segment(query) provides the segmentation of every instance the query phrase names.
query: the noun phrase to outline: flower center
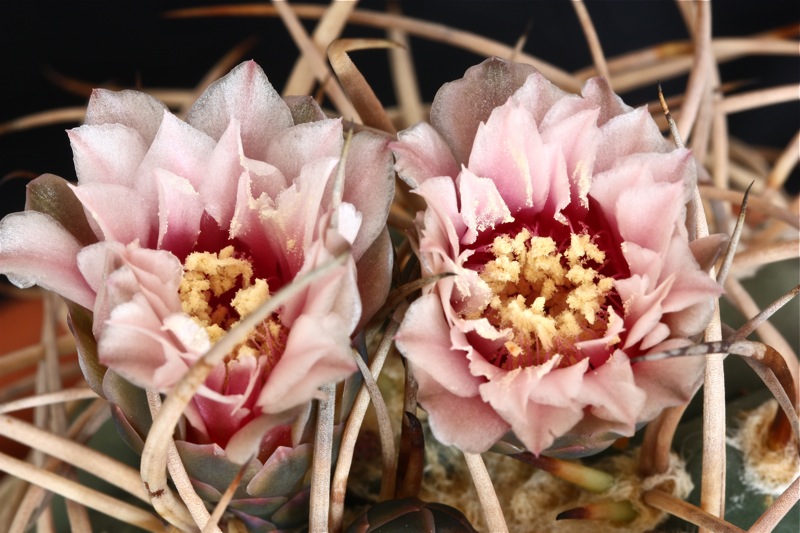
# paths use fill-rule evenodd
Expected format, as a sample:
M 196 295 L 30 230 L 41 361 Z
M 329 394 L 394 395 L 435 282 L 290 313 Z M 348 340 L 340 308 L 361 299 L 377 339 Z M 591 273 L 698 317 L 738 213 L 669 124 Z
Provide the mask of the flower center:
M 513 238 L 509 235 L 496 236 L 489 250 L 494 258 L 485 263 L 480 276 L 493 292 L 487 304 L 477 313 L 499 329 L 510 328 L 513 336 L 489 358 L 494 364 L 502 368 L 510 369 L 541 364 L 556 355 L 562 355 L 559 366 L 569 366 L 582 358 L 576 343 L 602 337 L 606 331 L 608 296 L 613 290 L 613 279 L 599 273 L 606 261 L 605 254 L 586 233 L 570 233 L 568 241 L 559 246 L 553 238 L 545 236 L 532 236 L 528 228 L 523 228 Z
M 206 330 L 211 341 L 215 342 L 240 321 L 270 298 L 269 285 L 265 279 L 254 277 L 253 266 L 248 259 L 237 257 L 233 246 L 228 246 L 217 253 L 203 252 L 191 253 L 184 262 L 184 273 L 179 289 L 182 310 L 190 316 Z M 232 354 L 234 358 L 246 353 L 254 356 L 267 355 L 268 359 L 267 369 L 271 368 L 283 352 L 287 333 L 277 316 L 273 315 L 252 332 L 246 341 L 237 347 Z

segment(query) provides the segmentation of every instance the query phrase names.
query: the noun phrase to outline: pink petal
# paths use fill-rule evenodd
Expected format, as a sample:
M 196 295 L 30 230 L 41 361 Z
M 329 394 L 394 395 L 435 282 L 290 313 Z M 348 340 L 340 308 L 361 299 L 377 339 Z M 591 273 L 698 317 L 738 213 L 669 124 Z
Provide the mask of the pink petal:
M 670 151 L 671 146 L 665 141 L 651 117 L 645 106 L 631 112 L 613 118 L 601 127 L 602 141 L 595 163 L 595 172 L 599 173 L 613 167 L 620 158 L 630 154 L 651 152 L 664 153 Z
M 466 232 L 466 226 L 459 212 L 454 181 L 446 176 L 427 180 L 421 184 L 419 188 L 414 191 L 425 199 L 428 207 L 423 216 L 425 235 L 439 247 L 445 250 L 450 257 L 456 257 L 459 253 L 461 236 Z
M 615 211 L 617 226 L 622 239 L 656 251 L 666 250 L 676 223 L 684 211 L 682 184 L 662 184 L 632 188 L 621 193 L 615 207 Z
M 119 124 L 104 124 L 95 126 L 85 125 L 68 131 L 73 152 L 76 172 L 79 184 L 96 182 L 122 185 L 128 187 L 133 187 L 133 178 L 148 149 L 146 142 L 136 130 Z
M 98 292 L 94 308 L 94 319 L 93 330 L 98 337 L 105 321 L 116 306 L 130 301 L 135 294 L 142 294 L 156 317 L 161 320 L 181 309 L 177 290 L 183 273 L 181 263 L 170 252 L 139 248 L 135 246 L 125 246 L 113 241 L 104 241 L 85 248 L 78 254 L 77 260 L 79 269 L 87 281 Z
M 312 399 L 320 397 L 319 388 L 328 383 L 338 381 L 353 373 L 357 368 L 353 358 L 347 327 L 337 315 L 318 317 L 302 315 L 293 323 L 283 356 L 269 374 L 268 380 L 256 403 L 267 413 L 278 413 L 304 404 Z
M 623 300 L 626 312 L 625 321 L 628 332 L 623 348 L 629 348 L 639 342 L 660 323 L 663 313 L 663 301 L 668 295 L 675 277 L 666 280 L 651 291 L 642 288 L 648 281 L 640 279 L 636 275 L 628 279 L 615 281 L 615 286 Z M 630 293 L 630 288 L 636 284 L 640 286 Z
M 537 454 L 552 444 L 554 439 L 568 430 L 578 422 L 582 416 L 582 406 L 572 400 L 581 386 L 584 364 L 575 365 L 575 369 L 568 368 L 558 371 L 561 375 L 552 377 L 559 383 L 558 389 L 550 385 L 549 390 L 557 393 L 551 394 L 537 389 L 551 373 L 556 360 L 553 359 L 544 365 L 518 369 L 500 374 L 487 383 L 481 386 L 481 395 L 510 425 L 515 434 L 526 446 L 532 452 Z
M 681 405 L 689 401 L 702 383 L 706 360 L 704 356 L 680 357 L 656 361 L 634 362 L 632 367 L 637 387 L 647 391 L 646 401 L 639 416 L 640 421 L 648 421 L 656 416 L 664 409 L 671 406 Z M 682 339 L 671 339 L 652 348 L 649 352 L 658 352 L 688 345 L 689 341 Z
M 634 109 L 624 103 L 620 97 L 614 93 L 607 81 L 601 77 L 593 77 L 586 82 L 582 90 L 582 95 L 585 101 L 591 106 L 600 110 L 597 122 L 597 126 L 602 126 L 607 122 L 616 116 L 631 112 Z
M 194 188 L 198 189 L 203 180 L 206 179 L 209 159 L 215 144 L 211 138 L 178 119 L 172 114 L 165 112 L 164 118 L 156 136 L 135 177 L 135 186 L 138 192 L 153 205 L 157 204 L 157 188 L 154 176 L 154 169 L 158 168 L 169 171 L 188 180 Z
M 172 345 L 161 330 L 161 320 L 152 312 L 143 295 L 137 293 L 130 302 L 119 305 L 112 311 L 98 342 L 98 352 L 101 363 L 105 364 L 133 383 L 144 388 L 165 391 L 174 385 L 185 373 L 187 366 L 176 347 Z
M 262 209 L 261 218 L 268 228 L 267 233 L 272 238 L 271 230 L 277 232 L 273 235 L 282 235 L 282 244 L 279 249 L 285 249 L 290 263 L 296 273 L 303 261 L 302 252 L 310 246 L 316 227 L 316 223 L 323 209 L 322 200 L 326 185 L 338 162 L 335 158 L 322 158 L 304 166 L 300 175 L 291 186 L 280 193 L 276 200 L 274 209 Z M 291 250 L 287 248 L 287 243 L 294 243 Z
M 359 234 L 363 219 L 361 213 L 356 210 L 355 206 L 347 202 L 343 202 L 339 205 L 338 214 L 338 218 L 336 230 L 351 246 Z M 356 255 L 353 253 L 354 259 L 356 259 Z
M 323 317 L 336 315 L 349 335 L 354 329 L 360 317 L 361 308 L 356 279 L 355 263 L 350 257 L 345 263 L 311 284 L 297 296 L 283 306 L 280 318 L 285 326 L 292 327 L 294 321 L 303 316 L 312 316 Z M 332 259 L 335 255 L 330 251 L 336 247 L 325 241 L 337 239 L 344 249 L 345 245 L 337 231 L 329 230 L 325 237 L 314 242 L 306 252 L 305 261 L 298 275 L 311 271 Z
M 586 372 L 578 398 L 586 405 L 590 405 L 592 413 L 597 417 L 614 422 L 619 422 L 627 428 L 627 433 L 632 435 L 646 400 L 647 394 L 634 380 L 634 374 L 627 356 L 620 350 L 616 350 L 602 366 Z
M 683 183 L 685 192 L 690 191 L 694 184 L 696 174 L 694 161 L 690 152 L 686 150 L 675 150 L 666 154 L 643 153 L 630 155 L 619 160 L 613 168 L 595 175 L 592 183 L 590 195 L 594 198 L 607 210 L 616 203 L 620 195 L 627 190 L 649 185 L 655 183 Z M 690 198 L 686 194 L 684 203 L 688 202 Z
M 264 200 L 261 195 L 266 195 L 266 197 L 273 200 L 277 198 L 283 190 L 287 188 L 290 182 L 278 168 L 268 163 L 244 158 L 242 162 L 244 167 L 249 172 L 250 188 L 250 193 L 253 199 Z
M 430 121 L 433 126 L 442 136 L 451 148 L 457 163 L 464 164 L 468 161 L 474 137 L 480 123 L 487 120 L 493 109 L 505 103 L 512 94 L 524 84 L 528 76 L 537 71 L 529 65 L 509 62 L 498 58 L 491 58 L 478 65 L 469 68 L 462 79 L 444 84 L 436 94 L 431 108 Z
M 549 189 L 550 179 L 535 180 L 533 176 L 538 165 L 548 170 L 548 165 L 538 157 L 543 142 L 538 133 L 535 121 L 529 112 L 510 101 L 510 102 L 494 110 L 486 122 L 478 127 L 469 160 L 468 169 L 477 176 L 492 179 L 511 212 L 517 213 L 520 209 L 536 206 L 536 211 L 541 211 Z M 534 203 L 534 181 L 536 181 L 536 201 Z
M 0 271 L 7 276 L 12 283 L 19 287 L 29 287 L 36 284 L 46 289 L 51 290 L 88 309 L 93 308 L 95 293 L 86 282 L 78 269 L 77 256 L 83 245 L 51 217 L 35 210 L 9 214 L 0 221 Z
M 183 259 L 190 253 L 196 243 L 200 230 L 200 222 L 204 206 L 201 197 L 187 180 L 165 170 L 155 168 L 154 173 L 158 188 L 159 221 L 158 248 L 170 251 L 177 257 Z
M 226 446 L 229 440 L 253 415 L 252 410 L 244 405 L 253 403 L 250 396 L 260 388 L 263 369 L 253 356 L 240 355 L 236 358 L 224 364 L 224 371 L 219 373 L 223 378 L 221 387 L 214 387 L 229 400 L 223 403 L 207 396 L 195 395 L 194 402 L 200 415 L 204 420 L 208 429 L 210 440 L 222 446 Z M 210 385 L 207 379 L 206 386 Z M 218 368 L 223 369 L 221 364 Z
M 478 177 L 465 168 L 459 176 L 458 183 L 461 201 L 461 214 L 467 229 L 461 239 L 462 244 L 471 244 L 475 239 L 478 233 L 502 223 L 510 222 L 514 220 L 495 184 L 491 179 Z
M 298 240 L 286 235 L 284 228 L 281 224 L 283 220 L 269 197 L 262 194 L 256 197 L 259 187 L 259 177 L 253 177 L 246 169 L 238 180 L 236 203 L 228 234 L 228 239 L 238 239 L 247 245 L 253 255 L 255 263 L 260 265 L 270 279 L 280 283 L 293 277 L 302 263 L 302 246 Z M 270 281 L 271 291 L 281 286 L 272 287 L 274 282 Z
M 271 85 L 263 71 L 255 62 L 249 61 L 240 64 L 224 77 L 210 85 L 188 112 L 187 122 L 207 134 L 215 140 L 219 140 L 233 118 L 241 124 L 242 145 L 246 156 L 264 161 L 268 145 L 275 134 L 293 125 L 291 113 L 289 109 Z
M 357 261 L 384 229 L 394 194 L 394 177 L 392 155 L 386 139 L 368 132 L 360 132 L 352 138 L 346 165 L 343 201 L 353 204 L 363 217 L 358 236 L 352 244 L 352 254 Z
M 728 237 L 723 234 L 713 234 L 706 237 L 694 240 L 689 243 L 689 248 L 696 261 L 699 265 L 701 270 L 708 271 L 718 258 Z
M 236 120 L 232 120 L 214 148 L 209 158 L 204 178 L 197 189 L 204 202 L 206 212 L 213 217 L 221 228 L 229 228 L 233 216 L 239 180 L 242 173 L 242 152 L 239 128 L 239 124 Z
M 398 142 L 389 143 L 395 157 L 395 168 L 400 178 L 404 180 L 410 187 L 415 188 L 428 178 L 443 176 L 449 176 L 455 178 L 458 174 L 459 168 L 448 145 L 435 129 L 427 123 L 422 122 L 398 133 Z
M 208 351 L 212 345 L 205 329 L 188 315 L 182 312 L 178 312 L 169 315 L 162 319 L 163 324 L 162 329 L 171 333 L 175 336 L 182 346 L 183 350 L 189 354 L 196 354 L 198 357 Z
M 167 108 L 164 104 L 147 94 L 131 90 L 125 90 L 117 92 L 104 89 L 94 89 L 90 98 L 85 119 L 85 125 L 118 124 L 131 128 L 139 133 L 144 141 L 148 145 L 152 143 Z
M 465 351 L 453 349 L 449 332 L 450 328 L 446 322 L 441 307 L 441 303 L 435 294 L 426 294 L 414 301 L 408 310 L 395 339 L 398 348 L 408 361 L 425 371 L 441 388 L 454 395 L 461 397 L 477 396 L 481 379 L 471 374 Z
M 590 187 L 595 158 L 600 140 L 599 130 L 596 125 L 599 112 L 597 109 L 589 109 L 575 114 L 547 128 L 542 130 L 542 139 L 547 143 L 560 146 L 566 165 L 566 171 L 571 187 L 571 194 L 573 198 L 580 199 L 582 206 L 587 207 L 586 196 Z
M 341 119 L 327 119 L 294 126 L 275 133 L 270 142 L 263 160 L 278 168 L 282 174 L 291 181 L 300 174 L 302 167 L 314 160 L 323 157 L 340 157 L 343 143 Z
M 536 122 L 541 126 L 554 106 L 563 106 L 567 101 L 571 104 L 575 102 L 581 103 L 581 99 L 575 95 L 566 93 L 553 84 L 540 73 L 534 70 L 527 78 L 524 83 L 512 96 L 512 101 L 517 105 L 527 110 Z
M 509 425 L 479 396 L 462 397 L 449 392 L 421 366 L 414 365 L 414 374 L 420 386 L 418 397 L 420 404 L 428 413 L 431 430 L 438 441 L 445 445 L 454 445 L 462 450 L 473 453 L 481 453 L 487 450 L 499 440 L 509 429 Z
M 145 247 L 151 246 L 151 236 L 155 238 L 155 206 L 151 204 L 136 191 L 121 185 L 100 183 L 95 182 L 73 187 L 73 191 L 84 207 L 90 220 L 94 223 L 102 234 L 104 239 L 116 241 L 126 244 L 138 240 L 141 245 Z
M 238 464 L 243 464 L 253 457 L 264 451 L 265 443 L 265 435 L 269 435 L 271 431 L 291 421 L 291 415 L 280 415 L 262 415 L 248 422 L 244 427 L 240 427 L 227 442 L 225 449 L 225 454 L 228 460 Z M 281 446 L 277 446 L 269 456 L 265 465 L 252 479 L 248 487 L 252 486 L 252 483 L 257 483 L 256 479 L 275 473 L 272 468 L 265 472 L 267 464 L 279 464 L 285 459 L 289 452 L 296 453 L 296 449 Z

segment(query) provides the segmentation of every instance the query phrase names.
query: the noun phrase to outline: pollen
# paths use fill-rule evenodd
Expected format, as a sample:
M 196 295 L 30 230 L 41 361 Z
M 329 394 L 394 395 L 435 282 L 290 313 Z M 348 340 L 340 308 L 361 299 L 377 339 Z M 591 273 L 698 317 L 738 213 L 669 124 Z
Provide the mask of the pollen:
M 224 333 L 270 298 L 268 282 L 260 278 L 254 279 L 252 264 L 246 259 L 235 257 L 233 246 L 228 246 L 217 253 L 203 252 L 192 253 L 186 259 L 184 265 L 184 275 L 178 290 L 183 310 L 206 330 L 212 343 L 217 341 Z M 237 353 L 250 353 L 246 346 L 240 346 Z
M 494 257 L 483 266 L 480 276 L 494 294 L 480 313 L 499 329 L 509 329 L 514 333 L 496 356 L 496 364 L 513 368 L 541 363 L 557 355 L 564 356 L 560 359 L 570 365 L 581 358 L 575 343 L 602 337 L 608 325 L 606 321 L 609 294 L 613 291 L 613 280 L 599 273 L 606 260 L 605 254 L 592 240 L 588 234 L 571 234 L 569 240 L 560 246 L 554 239 L 544 236 L 534 236 L 525 228 L 514 236 L 504 235 L 494 238 L 490 251 Z

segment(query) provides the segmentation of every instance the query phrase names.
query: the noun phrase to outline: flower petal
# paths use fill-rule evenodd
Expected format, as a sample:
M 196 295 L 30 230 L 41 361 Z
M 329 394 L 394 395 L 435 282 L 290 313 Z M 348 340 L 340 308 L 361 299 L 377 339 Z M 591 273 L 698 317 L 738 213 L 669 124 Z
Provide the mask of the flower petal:
M 133 186 L 133 178 L 148 149 L 146 142 L 135 129 L 119 124 L 85 125 L 68 131 L 73 153 L 78 183 L 83 184 L 97 182 L 123 185 L 129 188 Z
M 125 90 L 116 92 L 104 89 L 94 89 L 90 98 L 84 123 L 88 125 L 119 124 L 131 128 L 140 134 L 142 138 L 147 145 L 151 144 L 158 130 L 167 107 L 161 102 L 146 93 L 132 90 Z
M 646 107 L 641 107 L 629 113 L 617 116 L 605 123 L 601 128 L 602 139 L 595 163 L 595 172 L 601 172 L 612 167 L 616 161 L 627 155 L 646 152 L 666 153 L 670 150 L 670 146 L 661 135 L 656 124 L 652 119 Z
M 353 257 L 358 260 L 385 228 L 388 214 L 394 195 L 394 177 L 392 155 L 386 139 L 368 132 L 360 132 L 353 136 L 347 157 L 343 201 L 353 204 L 363 217 L 359 233 L 352 245 Z
M 143 295 L 135 294 L 131 300 L 114 308 L 104 328 L 98 343 L 99 360 L 133 383 L 141 387 L 154 389 L 162 392 L 170 389 L 185 373 L 188 366 L 181 357 L 177 347 L 172 344 L 161 329 L 161 321 L 153 312 Z
M 25 288 L 36 284 L 46 289 L 51 290 L 88 309 L 93 307 L 95 295 L 80 273 L 77 263 L 77 256 L 82 247 L 80 242 L 48 215 L 35 211 L 27 211 L 8 215 L 0 221 L 0 271 L 8 277 L 16 286 Z
M 206 212 L 216 221 L 221 228 L 229 228 L 235 208 L 239 180 L 242 173 L 242 152 L 238 120 L 232 120 L 214 148 L 209 158 L 204 178 L 197 189 L 203 200 Z
M 155 168 L 154 173 L 158 188 L 159 224 L 158 240 L 157 244 L 158 248 L 170 251 L 177 257 L 183 259 L 190 253 L 196 243 L 200 230 L 200 223 L 204 206 L 201 197 L 187 180 L 168 171 Z
M 337 315 L 332 314 L 325 316 L 314 316 L 302 315 L 293 323 L 284 353 L 277 365 L 270 372 L 267 382 L 256 403 L 267 413 L 278 413 L 304 404 L 314 398 L 320 398 L 319 388 L 328 383 L 339 381 L 351 374 L 357 369 L 352 353 L 347 325 Z
M 400 178 L 404 180 L 410 187 L 415 188 L 428 178 L 443 176 L 448 176 L 455 178 L 458 174 L 459 168 L 449 147 L 439 133 L 431 126 L 424 121 L 414 126 L 398 133 L 398 142 L 391 143 L 390 147 L 395 157 L 395 168 Z
M 431 107 L 430 122 L 448 143 L 458 164 L 466 164 L 469 159 L 474 137 L 480 123 L 487 120 L 493 109 L 505 103 L 512 94 L 525 83 L 528 76 L 537 71 L 529 65 L 509 62 L 498 58 L 491 58 L 478 65 L 469 68 L 462 79 L 444 84 L 437 93 Z
M 303 166 L 321 157 L 340 157 L 343 141 L 341 119 L 326 119 L 320 121 L 301 124 L 276 132 L 271 139 L 263 160 L 278 168 L 281 172 L 290 182 L 299 175 Z
M 214 140 L 180 120 L 170 113 L 165 112 L 164 118 L 156 136 L 138 170 L 134 179 L 136 190 L 152 205 L 157 205 L 157 188 L 154 176 L 154 169 L 158 168 L 169 171 L 188 180 L 194 188 L 198 189 L 204 178 L 208 167 L 208 161 L 214 147 Z
M 577 398 L 586 405 L 591 405 L 591 412 L 599 418 L 613 422 L 618 422 L 624 426 L 628 435 L 632 435 L 646 400 L 647 393 L 638 386 L 628 358 L 622 350 L 617 350 L 607 359 L 604 364 L 586 373 Z
M 138 240 L 141 245 L 146 247 L 151 245 L 151 238 L 155 238 L 155 206 L 151 204 L 136 191 L 121 185 L 94 182 L 72 188 L 74 193 L 83 205 L 91 222 L 98 228 L 105 240 L 113 240 L 126 244 Z
M 377 238 L 356 263 L 358 274 L 358 286 L 362 307 L 362 316 L 356 329 L 360 330 L 385 303 L 391 287 L 394 256 L 394 251 L 388 229 L 387 227 Z
M 497 189 L 495 182 L 487 178 L 478 177 L 464 167 L 458 179 L 458 184 L 461 201 L 461 214 L 467 229 L 461 239 L 461 244 L 471 244 L 475 239 L 478 233 L 502 223 L 510 222 L 514 220 L 504 200 Z
M 476 396 L 482 379 L 471 374 L 465 352 L 452 347 L 449 329 L 444 317 L 439 299 L 433 294 L 426 294 L 415 300 L 409 308 L 395 338 L 396 345 L 407 360 L 417 367 L 424 369 L 431 379 L 436 381 L 442 389 L 453 395 L 466 398 Z
M 245 155 L 252 158 L 264 160 L 268 145 L 275 134 L 293 125 L 291 112 L 272 86 L 261 68 L 253 60 L 240 64 L 224 77 L 210 85 L 199 99 L 192 106 L 187 115 L 187 123 L 205 133 L 215 140 L 219 140 L 233 118 L 241 124 L 242 143 Z
M 414 375 L 420 386 L 418 397 L 420 404 L 428 413 L 431 430 L 438 441 L 446 445 L 454 445 L 466 452 L 477 453 L 485 452 L 501 438 L 509 429 L 509 424 L 500 417 L 491 406 L 479 396 L 462 397 L 449 392 L 422 367 L 414 367 Z

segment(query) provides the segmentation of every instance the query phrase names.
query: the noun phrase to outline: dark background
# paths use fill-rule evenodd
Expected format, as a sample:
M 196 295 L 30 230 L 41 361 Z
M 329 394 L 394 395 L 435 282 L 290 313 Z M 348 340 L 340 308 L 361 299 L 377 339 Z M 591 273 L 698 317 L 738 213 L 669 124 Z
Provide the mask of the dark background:
M 54 72 L 99 86 L 107 83 L 133 87 L 138 81 L 145 87 L 193 87 L 219 58 L 249 36 L 258 36 L 258 43 L 246 57 L 259 61 L 274 85 L 281 90 L 298 52 L 279 19 L 261 18 L 168 19 L 161 16 L 170 9 L 223 3 L 203 1 L 124 2 L 120 1 L 9 1 L 2 2 L 0 19 L 0 123 L 29 114 L 62 106 L 85 106 L 86 96 L 72 94 L 54 84 L 49 74 Z M 576 70 L 591 63 L 590 55 L 572 6 L 565 0 L 532 1 L 514 0 L 400 0 L 404 14 L 478 33 L 511 45 L 530 27 L 526 51 L 568 71 Z M 669 0 L 588 1 L 588 5 L 607 57 L 670 40 L 687 39 L 687 33 L 675 3 Z M 71 123 L 0 135 L 0 178 L 23 170 L 31 176 L 49 172 L 74 180 L 71 151 L 64 131 Z M 752 1 L 724 0 L 712 4 L 714 36 L 741 36 L 800 22 L 800 3 L 792 1 Z M 730 116 L 731 135 L 753 143 L 784 148 L 800 126 L 800 103 L 794 102 Z M 438 43 L 413 38 L 411 43 L 424 98 L 430 102 L 440 84 L 462 76 L 465 69 L 481 60 L 478 56 Z M 748 80 L 739 91 L 800 81 L 800 64 L 797 57 L 757 57 L 733 61 L 721 67 L 723 81 Z M 367 51 L 353 57 L 386 105 L 394 104 L 385 51 Z M 23 208 L 25 179 L 7 179 L 0 187 L 0 215 Z M 624 96 L 634 106 L 653 98 L 656 88 L 648 87 Z M 352 26 L 346 35 L 382 37 L 378 30 Z M 686 77 L 664 81 L 667 94 L 682 91 Z M 385 1 L 365 0 L 358 7 L 384 11 Z M 795 170 L 791 187 L 796 191 L 798 178 Z

